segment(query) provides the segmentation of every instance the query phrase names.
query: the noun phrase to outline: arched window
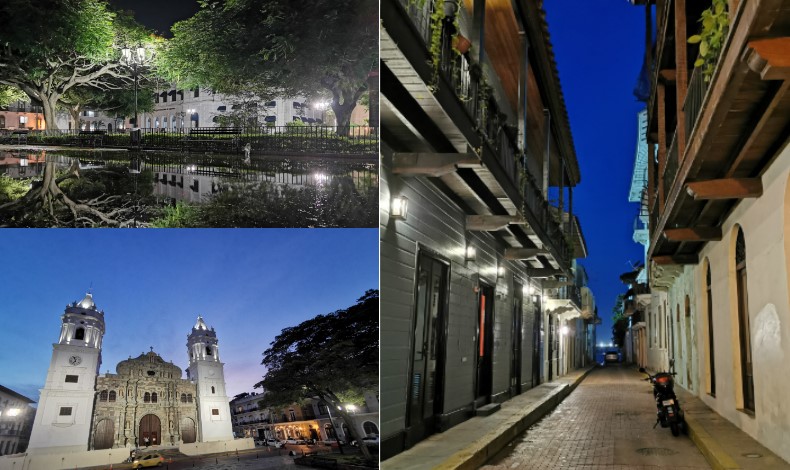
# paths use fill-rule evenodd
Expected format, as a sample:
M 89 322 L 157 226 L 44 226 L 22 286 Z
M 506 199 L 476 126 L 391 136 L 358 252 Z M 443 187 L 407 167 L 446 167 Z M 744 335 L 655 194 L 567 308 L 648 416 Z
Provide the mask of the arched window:
M 215 387 L 213 386 L 211 386 L 211 393 L 214 394 L 215 392 Z
M 750 335 L 750 328 L 748 304 L 747 273 L 746 264 L 745 241 L 742 229 L 739 226 L 735 246 L 735 259 L 739 328 L 741 374 L 743 393 L 743 409 L 755 412 L 755 402 Z
M 157 393 L 155 392 L 154 391 L 151 395 L 151 402 L 153 403 L 157 403 L 158 399 Z
M 378 435 L 379 433 L 378 426 L 377 428 L 376 424 L 370 421 L 365 421 L 363 424 L 363 429 L 366 435 Z
M 111 402 L 115 402 L 116 400 L 116 395 L 117 397 L 116 391 L 113 390 L 109 392 L 109 401 Z
M 709 389 L 709 394 L 715 397 L 716 393 L 715 359 L 714 348 L 713 314 L 712 299 L 712 286 L 710 265 L 707 261 L 706 266 L 705 282 L 706 288 L 706 306 L 708 325 L 708 351 Z
M 212 354 L 212 348 L 210 346 L 206 346 L 206 354 L 207 356 L 211 356 Z
M 182 403 L 186 403 L 187 402 L 187 398 L 186 394 L 182 393 L 181 396 L 181 401 Z
M 106 390 L 102 390 L 100 393 L 99 401 L 106 402 L 108 399 L 108 391 Z
M 187 394 L 187 401 L 188 403 L 192 403 L 193 402 L 193 398 L 192 394 Z
M 151 394 L 149 392 L 145 392 L 144 397 L 144 401 L 145 403 L 149 403 L 151 400 Z
M 81 327 L 75 331 L 75 334 L 74 339 L 77 340 L 84 340 L 85 338 L 85 329 Z

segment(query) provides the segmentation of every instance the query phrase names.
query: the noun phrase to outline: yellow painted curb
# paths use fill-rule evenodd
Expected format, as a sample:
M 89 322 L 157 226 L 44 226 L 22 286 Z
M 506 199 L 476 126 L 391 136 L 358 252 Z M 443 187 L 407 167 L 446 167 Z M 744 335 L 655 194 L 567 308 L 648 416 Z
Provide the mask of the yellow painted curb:
M 687 414 L 685 417 L 686 424 L 688 428 L 690 437 L 714 470 L 738 470 L 741 468 L 727 452 L 719 446 L 715 440 L 709 435 L 695 419 Z

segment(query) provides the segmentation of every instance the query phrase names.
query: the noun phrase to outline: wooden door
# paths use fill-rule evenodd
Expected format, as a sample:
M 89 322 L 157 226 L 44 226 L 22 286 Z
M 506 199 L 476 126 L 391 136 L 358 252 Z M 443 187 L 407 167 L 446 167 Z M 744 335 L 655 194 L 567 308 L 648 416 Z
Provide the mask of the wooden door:
M 181 438 L 183 443 L 192 443 L 196 442 L 196 433 L 195 422 L 190 418 L 184 417 L 180 424 L 180 428 Z
M 94 449 L 96 450 L 112 448 L 114 443 L 114 422 L 110 419 L 102 419 L 97 423 L 94 435 Z

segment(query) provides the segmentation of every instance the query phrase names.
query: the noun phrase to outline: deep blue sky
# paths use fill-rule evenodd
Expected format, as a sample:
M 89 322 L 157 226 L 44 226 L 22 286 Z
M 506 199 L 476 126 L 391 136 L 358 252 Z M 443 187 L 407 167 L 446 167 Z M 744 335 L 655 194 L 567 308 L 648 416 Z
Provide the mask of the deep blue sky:
M 82 299 L 92 282 L 95 304 L 105 312 L 106 332 L 103 343 L 101 372 L 114 371 L 117 363 L 131 356 L 136 357 L 151 347 L 165 359 L 185 370 L 188 364 L 186 337 L 200 314 L 217 331 L 229 397 L 248 390 L 263 376 L 262 353 L 281 330 L 315 316 L 351 306 L 367 290 L 378 286 L 378 233 L 377 229 L 199 230 L 55 230 L 3 229 L 0 253 L 4 268 L 0 272 L 0 320 L 5 328 L 3 346 L 0 350 L 0 383 L 37 401 L 49 367 L 53 343 L 58 340 L 62 314 L 67 303 Z
M 643 261 L 643 247 L 632 241 L 634 219 L 637 215 L 638 205 L 627 202 L 636 149 L 637 112 L 645 106 L 636 100 L 632 93 L 641 67 L 644 53 L 644 7 L 634 7 L 626 0 L 591 1 L 587 0 L 553 0 L 544 3 L 551 36 L 581 171 L 582 182 L 573 192 L 574 211 L 579 216 L 590 256 L 581 262 L 587 269 L 602 321 L 597 330 L 598 342 L 611 340 L 612 310 L 618 295 L 628 288 L 619 280 L 619 275 L 632 270 L 630 262 Z

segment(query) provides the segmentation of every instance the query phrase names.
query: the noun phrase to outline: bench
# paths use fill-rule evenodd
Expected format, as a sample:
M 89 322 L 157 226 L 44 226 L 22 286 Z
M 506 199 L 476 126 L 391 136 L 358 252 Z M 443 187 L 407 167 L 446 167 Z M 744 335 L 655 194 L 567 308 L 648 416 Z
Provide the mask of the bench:
M 85 131 L 84 130 L 79 132 L 77 137 L 76 142 L 78 146 L 87 146 L 96 147 L 102 145 L 104 136 L 106 135 L 106 131 L 103 130 Z
M 194 149 L 201 150 L 223 150 L 240 151 L 240 143 L 241 129 L 235 128 L 194 128 L 189 130 L 187 136 L 182 140 L 182 145 L 188 152 Z

